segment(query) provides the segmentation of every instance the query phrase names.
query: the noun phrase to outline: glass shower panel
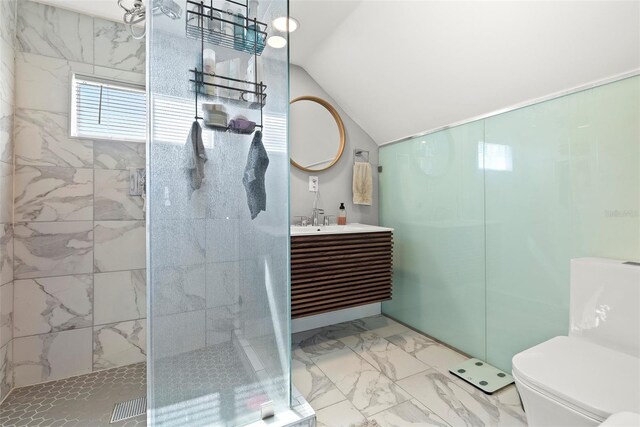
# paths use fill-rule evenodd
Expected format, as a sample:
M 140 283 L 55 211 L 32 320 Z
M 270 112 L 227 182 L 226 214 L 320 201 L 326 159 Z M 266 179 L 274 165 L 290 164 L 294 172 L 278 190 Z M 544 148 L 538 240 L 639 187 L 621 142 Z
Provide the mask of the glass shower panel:
M 394 280 L 393 299 L 383 303 L 383 312 L 459 349 L 479 358 L 485 357 L 485 305 L 483 151 L 483 122 L 476 122 L 381 148 L 380 157 L 384 170 L 380 177 L 380 207 L 381 223 L 394 229 Z
M 639 196 L 640 186 L 639 77 L 602 86 L 485 119 L 486 265 L 487 361 L 509 372 L 514 354 L 548 339 L 568 332 L 569 262 L 573 257 L 594 256 L 637 260 L 640 256 Z
M 273 402 L 276 413 L 288 408 L 290 400 L 290 316 L 289 261 L 289 154 L 287 140 L 289 97 L 289 78 L 288 48 L 276 49 L 267 46 L 259 60 L 259 72 L 267 86 L 267 102 L 264 108 L 263 121 L 263 142 L 269 157 L 269 168 L 266 176 L 267 210 L 252 221 L 242 192 L 239 222 L 239 294 L 239 327 L 235 332 L 243 345 L 243 351 L 250 356 L 250 370 L 257 376 L 264 397 Z M 260 6 L 266 6 L 261 20 L 270 25 L 276 17 L 288 16 L 288 2 L 284 0 L 275 0 L 268 2 L 260 1 Z M 244 160 L 249 146 L 245 144 L 242 156 Z
M 288 87 L 288 51 L 267 46 L 258 60 L 258 76 L 268 86 L 264 111 L 247 109 L 240 101 L 199 95 L 196 107 L 191 69 L 201 66 L 201 40 L 185 36 L 186 1 L 178 1 L 183 11 L 181 18 L 173 20 L 162 14 L 154 15 L 147 24 L 148 62 L 148 85 L 150 116 L 148 158 L 148 289 L 149 313 L 148 378 L 149 424 L 153 426 L 241 426 L 260 420 L 262 405 L 271 402 L 276 412 L 289 406 L 289 336 L 288 247 L 289 243 L 288 202 L 289 169 L 287 138 Z M 227 133 L 204 128 L 202 136 L 207 160 L 204 167 L 204 180 L 199 188 L 192 179 L 190 155 L 186 143 L 196 112 L 202 116 L 202 102 L 224 104 L 230 118 L 241 115 L 263 126 L 262 140 L 269 162 L 265 177 L 266 209 L 251 220 L 243 179 L 253 136 Z M 217 62 L 235 78 L 245 79 L 252 61 L 250 53 L 223 48 L 205 41 L 204 48 L 215 50 Z M 271 25 L 273 18 L 287 15 L 287 0 L 260 1 L 258 19 Z

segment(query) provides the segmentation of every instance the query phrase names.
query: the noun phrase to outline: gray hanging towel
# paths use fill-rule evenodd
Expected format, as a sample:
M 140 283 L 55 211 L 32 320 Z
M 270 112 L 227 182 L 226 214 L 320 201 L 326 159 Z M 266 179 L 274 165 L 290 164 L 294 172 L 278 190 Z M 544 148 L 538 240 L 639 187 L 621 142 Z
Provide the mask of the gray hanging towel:
M 252 219 L 256 218 L 260 211 L 266 211 L 266 199 L 265 176 L 269 161 L 267 153 L 262 143 L 262 135 L 260 131 L 256 131 L 250 148 L 243 178 L 243 184 L 246 190 L 248 205 Z
M 202 138 L 202 129 L 198 121 L 196 119 L 192 125 L 185 147 L 185 163 L 188 176 L 190 180 L 191 187 L 195 190 L 199 189 L 201 186 L 205 176 L 205 162 L 207 161 L 207 157 Z

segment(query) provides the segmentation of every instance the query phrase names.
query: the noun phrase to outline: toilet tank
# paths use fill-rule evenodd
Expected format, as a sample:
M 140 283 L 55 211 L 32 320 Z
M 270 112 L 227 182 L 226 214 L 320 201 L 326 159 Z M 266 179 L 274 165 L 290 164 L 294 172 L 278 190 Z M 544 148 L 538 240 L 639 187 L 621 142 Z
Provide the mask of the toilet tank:
M 601 258 L 579 258 L 571 260 L 570 307 L 570 324 L 569 335 L 581 338 L 640 358 L 640 264 Z

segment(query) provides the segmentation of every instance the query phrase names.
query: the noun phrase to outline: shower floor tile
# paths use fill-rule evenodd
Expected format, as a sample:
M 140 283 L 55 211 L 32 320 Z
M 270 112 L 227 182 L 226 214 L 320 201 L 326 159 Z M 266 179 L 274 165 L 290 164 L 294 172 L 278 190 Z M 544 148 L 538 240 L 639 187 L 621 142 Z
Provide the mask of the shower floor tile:
M 196 350 L 172 356 L 155 361 L 155 387 L 156 421 L 158 426 L 176 425 L 176 420 L 189 420 L 188 427 L 231 425 L 224 421 L 233 419 L 241 426 L 259 419 L 260 405 L 269 399 L 259 379 L 247 371 L 231 341 Z M 60 380 L 14 389 L 0 406 L 0 426 L 16 426 L 139 427 L 146 426 L 146 415 L 110 424 L 111 417 L 115 404 L 140 397 L 146 396 L 146 362 L 126 366 Z
M 146 395 L 146 363 L 140 363 L 60 380 L 14 389 L 0 406 L 0 426 L 57 426 L 98 427 L 102 426 L 125 427 L 140 427 L 146 425 L 146 416 L 141 416 L 109 425 L 114 404 Z
M 156 376 L 156 421 L 159 426 L 170 426 L 177 415 L 190 418 L 189 427 L 224 425 L 224 420 L 236 420 L 248 423 L 259 418 L 260 405 L 269 399 L 258 379 L 249 375 L 232 343 L 227 342 L 156 361 Z
M 527 426 L 526 417 L 520 403 L 516 387 L 512 385 L 491 395 L 487 395 L 448 372 L 449 368 L 467 359 L 467 357 L 384 316 L 380 315 L 293 334 L 293 357 L 292 382 L 316 411 L 318 427 L 342 427 L 431 425 L 444 427 L 462 425 Z M 401 396 L 395 405 L 382 390 L 372 386 L 370 378 L 377 371 L 376 383 L 383 382 L 390 386 L 383 389 L 395 391 L 395 396 Z M 422 371 L 407 376 L 403 373 L 409 368 Z M 364 382 L 367 387 L 356 387 Z M 383 399 L 387 405 L 379 405 Z M 368 402 L 376 402 L 375 407 Z

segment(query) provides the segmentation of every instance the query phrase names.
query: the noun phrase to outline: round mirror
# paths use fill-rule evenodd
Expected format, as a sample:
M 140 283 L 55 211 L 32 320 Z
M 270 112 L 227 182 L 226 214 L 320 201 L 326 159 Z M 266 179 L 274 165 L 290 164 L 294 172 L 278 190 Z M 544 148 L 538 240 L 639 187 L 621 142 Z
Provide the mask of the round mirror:
M 339 115 L 333 106 L 323 99 L 311 96 L 302 96 L 290 101 L 290 136 L 291 164 L 299 169 L 309 172 L 316 172 L 326 170 L 335 164 L 340 158 L 344 150 L 345 140 L 345 132 L 343 123 Z

